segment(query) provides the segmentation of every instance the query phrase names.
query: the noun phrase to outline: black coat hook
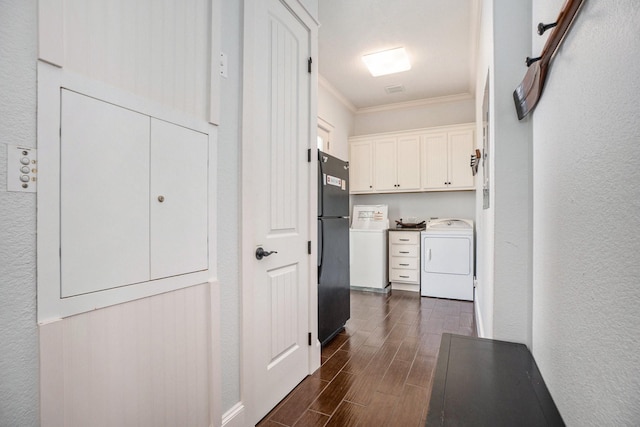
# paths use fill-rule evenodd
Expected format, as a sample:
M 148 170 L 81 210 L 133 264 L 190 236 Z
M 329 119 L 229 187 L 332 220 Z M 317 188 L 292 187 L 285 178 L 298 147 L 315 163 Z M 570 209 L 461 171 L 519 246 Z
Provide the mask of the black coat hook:
M 543 35 L 545 31 L 556 26 L 557 24 L 557 22 L 552 23 L 548 24 L 543 24 L 542 22 L 538 24 L 537 31 L 539 35 Z
M 542 57 L 530 58 L 532 57 L 527 57 L 526 60 L 526 64 L 528 68 L 531 64 L 532 64 L 542 59 Z

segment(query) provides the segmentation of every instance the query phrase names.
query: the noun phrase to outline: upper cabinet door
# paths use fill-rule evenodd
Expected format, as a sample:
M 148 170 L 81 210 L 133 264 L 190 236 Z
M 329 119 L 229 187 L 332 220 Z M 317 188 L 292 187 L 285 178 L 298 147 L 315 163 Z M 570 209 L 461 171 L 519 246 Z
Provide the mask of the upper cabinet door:
M 420 175 L 421 177 L 420 168 L 421 163 L 420 154 L 420 136 L 398 137 L 397 146 L 397 190 L 418 190 L 421 184 Z
M 124 108 L 64 89 L 61 89 L 60 146 L 60 296 L 67 297 L 84 294 L 149 280 L 149 226 L 149 117 Z
M 474 131 L 471 129 L 459 131 L 450 132 L 448 136 L 449 150 L 449 176 L 450 188 L 454 189 L 474 189 L 474 178 L 470 166 L 470 156 L 473 152 L 474 143 L 473 139 Z
M 396 138 L 390 138 L 392 139 L 379 140 L 375 142 L 374 181 L 374 187 L 376 191 L 382 191 L 397 190 L 396 158 Z
M 150 242 L 151 264 L 151 279 L 155 279 L 208 269 L 208 252 L 207 248 L 208 224 L 208 135 L 160 120 L 151 119 L 151 192 L 149 202 L 151 207 Z
M 350 144 L 349 173 L 350 183 L 349 181 L 350 193 L 373 192 L 372 174 L 373 162 L 373 145 L 371 141 L 364 141 Z
M 423 178 L 422 187 L 429 190 L 442 189 L 446 189 L 448 181 L 447 166 L 448 151 L 447 148 L 447 133 L 435 133 L 422 136 L 422 157 L 423 155 L 422 170 Z

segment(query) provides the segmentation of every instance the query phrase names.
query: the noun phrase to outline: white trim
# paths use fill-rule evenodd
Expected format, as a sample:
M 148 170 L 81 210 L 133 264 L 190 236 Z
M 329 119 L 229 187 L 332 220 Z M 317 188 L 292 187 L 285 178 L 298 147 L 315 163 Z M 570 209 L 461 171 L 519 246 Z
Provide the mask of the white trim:
M 246 425 L 245 418 L 245 407 L 242 401 L 239 401 L 226 412 L 223 414 L 221 419 L 223 427 L 243 427 Z
M 374 138 L 383 138 L 389 135 L 398 136 L 406 136 L 415 134 L 419 134 L 443 132 L 452 132 L 471 129 L 476 130 L 476 123 L 472 122 L 470 123 L 465 123 L 449 125 L 438 126 L 426 128 L 412 129 L 401 131 L 393 131 L 368 134 L 356 135 L 349 137 L 349 143 L 354 141 L 367 140 Z
M 480 50 L 480 33 L 482 14 L 482 10 L 480 6 L 481 0 L 471 0 L 471 19 L 470 38 L 471 54 L 470 52 L 471 59 L 469 63 L 469 80 L 470 82 L 469 93 L 476 94 L 477 78 L 477 61 L 478 53 Z
M 415 100 L 410 101 L 363 108 L 359 108 L 354 112 L 357 114 L 362 114 L 378 112 L 382 112 L 396 110 L 402 110 L 436 104 L 442 104 L 446 103 L 473 100 L 474 96 L 469 93 L 462 93 L 460 94 Z
M 64 62 L 64 0 L 40 0 L 38 3 L 38 58 L 51 64 L 62 67 Z
M 480 304 L 478 304 L 477 295 L 477 291 L 476 294 L 474 302 L 476 322 L 476 328 L 477 336 L 481 338 L 486 338 L 484 327 L 482 322 L 482 318 L 480 310 Z
M 209 122 L 215 125 L 220 125 L 221 98 L 220 60 L 221 46 L 221 9 L 220 4 L 221 0 L 211 0 L 211 18 L 209 27 L 210 29 L 210 78 Z
M 318 75 L 318 84 L 328 91 L 331 94 L 349 110 L 354 114 L 358 112 L 358 108 L 353 104 L 346 98 L 327 80 L 321 75 Z

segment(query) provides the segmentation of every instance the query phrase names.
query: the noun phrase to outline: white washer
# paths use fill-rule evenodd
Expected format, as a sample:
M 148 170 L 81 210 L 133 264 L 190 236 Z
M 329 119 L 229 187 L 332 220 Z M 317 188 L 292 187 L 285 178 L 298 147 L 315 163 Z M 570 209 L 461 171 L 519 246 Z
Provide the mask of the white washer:
M 385 292 L 389 284 L 387 267 L 388 263 L 387 256 L 388 247 L 387 240 L 389 226 L 387 205 L 355 205 L 353 209 L 352 224 L 350 230 L 350 286 L 380 292 Z
M 473 279 L 474 273 L 474 250 L 473 221 L 465 219 L 446 218 L 430 220 L 427 224 L 426 230 L 421 233 L 422 249 L 421 264 L 421 295 L 425 296 L 473 301 L 474 297 Z

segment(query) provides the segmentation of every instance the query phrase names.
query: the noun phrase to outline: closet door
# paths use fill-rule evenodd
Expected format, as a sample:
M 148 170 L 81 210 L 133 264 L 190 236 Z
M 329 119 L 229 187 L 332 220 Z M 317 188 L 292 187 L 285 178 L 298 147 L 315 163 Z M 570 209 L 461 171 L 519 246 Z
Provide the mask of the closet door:
M 151 118 L 151 190 L 149 199 L 151 215 L 150 238 L 151 270 L 151 280 L 208 269 L 208 251 L 207 247 L 208 225 L 208 135 L 167 122 Z
M 60 171 L 60 260 L 61 297 L 66 297 L 99 291 L 149 280 L 149 120 L 148 116 L 62 88 L 61 98 Z

